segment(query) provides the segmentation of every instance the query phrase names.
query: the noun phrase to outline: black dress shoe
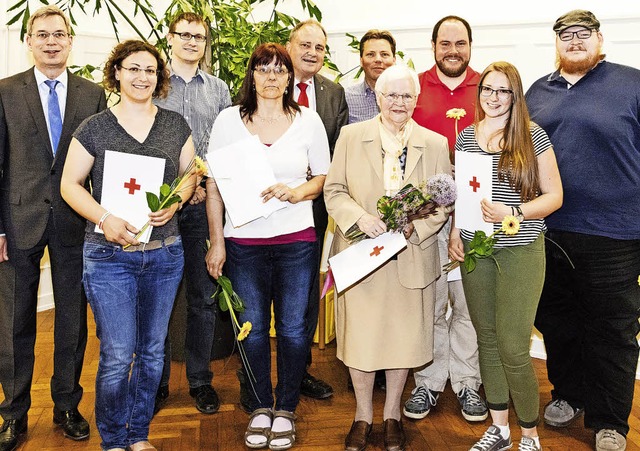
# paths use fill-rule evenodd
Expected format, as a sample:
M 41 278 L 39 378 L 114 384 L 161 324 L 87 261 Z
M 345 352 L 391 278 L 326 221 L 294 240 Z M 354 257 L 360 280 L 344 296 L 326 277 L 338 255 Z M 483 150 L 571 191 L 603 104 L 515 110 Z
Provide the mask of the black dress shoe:
M 164 406 L 169 396 L 169 387 L 166 385 L 159 387 L 155 397 L 154 410 L 153 415 L 157 414 Z
M 404 451 L 406 442 L 406 438 L 401 421 L 394 419 L 384 420 L 384 443 L 386 451 Z
M 247 379 L 243 367 L 236 369 L 236 373 L 240 386 L 240 405 L 243 411 L 249 414 L 253 413 L 255 409 L 253 406 L 253 398 L 250 385 L 247 383 Z
M 333 394 L 333 390 L 331 386 L 325 382 L 312 376 L 307 372 L 306 372 L 302 380 L 300 389 L 300 393 L 305 396 L 316 399 L 325 399 L 331 397 Z
M 194 388 L 190 388 L 189 393 L 191 397 L 195 398 L 196 408 L 201 412 L 207 414 L 212 414 L 218 411 L 220 404 L 219 398 L 213 387 L 209 385 L 204 385 Z
M 79 412 L 77 408 L 65 411 L 61 411 L 54 407 L 53 412 L 53 422 L 62 427 L 64 436 L 73 440 L 83 440 L 88 438 L 90 430 L 88 422 L 85 419 Z
M 27 431 L 28 420 L 26 414 L 22 419 L 10 419 L 4 421 L 0 430 L 0 451 L 12 451 L 16 449 L 19 443 Z
M 348 434 L 345 439 L 345 451 L 363 451 L 366 447 L 368 438 L 372 429 L 372 425 L 364 421 L 354 421 Z

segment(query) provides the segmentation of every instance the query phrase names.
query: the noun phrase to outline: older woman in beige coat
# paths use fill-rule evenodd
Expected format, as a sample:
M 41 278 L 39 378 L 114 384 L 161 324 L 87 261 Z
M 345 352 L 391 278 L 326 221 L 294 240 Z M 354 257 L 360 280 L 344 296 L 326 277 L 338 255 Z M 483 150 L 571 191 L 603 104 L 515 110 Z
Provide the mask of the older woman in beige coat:
M 376 369 L 384 369 L 386 377 L 386 397 L 383 415 L 385 449 L 392 451 L 403 450 L 406 442 L 401 422 L 401 395 L 410 368 L 422 366 L 432 359 L 433 320 L 435 291 L 434 281 L 441 275 L 436 235 L 448 216 L 449 210 L 438 208 L 429 218 L 412 221 L 403 231 L 408 243 L 407 247 L 363 280 L 341 293 L 336 303 L 337 355 L 349 368 L 356 397 L 355 419 L 345 441 L 345 450 L 358 451 L 365 449 L 372 426 L 373 416 L 372 394 Z M 328 212 L 338 225 L 330 255 L 336 254 L 348 247 L 344 234 L 355 224 L 369 237 L 376 237 L 386 231 L 386 226 L 376 213 L 376 204 L 381 195 L 393 194 L 409 182 L 416 186 L 438 173 L 451 174 L 447 141 L 443 136 L 419 126 L 411 118 L 420 86 L 415 72 L 405 66 L 391 66 L 377 80 L 376 94 L 381 113 L 371 120 L 346 126 L 342 129 L 325 183 L 324 194 Z M 403 174 L 395 181 L 391 173 Z

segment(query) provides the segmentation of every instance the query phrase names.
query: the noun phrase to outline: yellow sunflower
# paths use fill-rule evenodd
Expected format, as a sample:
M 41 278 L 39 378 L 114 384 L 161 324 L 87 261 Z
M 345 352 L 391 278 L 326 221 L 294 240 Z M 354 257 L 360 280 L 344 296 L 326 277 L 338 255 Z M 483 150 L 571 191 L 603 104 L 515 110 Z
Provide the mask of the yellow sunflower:
M 194 160 L 195 170 L 196 174 L 203 176 L 209 175 L 208 174 L 208 169 L 207 164 L 203 161 L 201 157 L 195 155 Z
M 248 335 L 250 332 L 252 328 L 252 326 L 251 322 L 246 321 L 242 326 L 242 327 L 238 333 L 237 339 L 240 341 L 244 340 Z
M 502 224 L 502 231 L 507 235 L 516 235 L 519 230 L 520 224 L 517 218 L 510 215 L 504 217 Z
M 445 113 L 447 118 L 452 118 L 458 120 L 465 116 L 467 111 L 461 108 L 454 108 L 449 110 Z

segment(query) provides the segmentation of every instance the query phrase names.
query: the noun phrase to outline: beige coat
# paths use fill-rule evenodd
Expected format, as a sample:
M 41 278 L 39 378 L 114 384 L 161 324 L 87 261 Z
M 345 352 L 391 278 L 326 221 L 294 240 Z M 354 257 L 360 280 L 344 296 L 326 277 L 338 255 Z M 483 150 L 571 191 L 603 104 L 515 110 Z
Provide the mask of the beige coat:
M 348 366 L 368 371 L 384 368 L 409 368 L 423 365 L 432 359 L 434 282 L 441 274 L 436 234 L 446 221 L 450 209 L 439 208 L 437 214 L 426 219 L 414 221 L 415 231 L 409 239 L 408 247 L 399 253 L 396 260 L 392 260 L 352 287 L 341 293 L 335 304 L 336 310 L 337 354 Z M 324 188 L 324 195 L 329 215 L 336 221 L 337 228 L 330 255 L 335 255 L 349 246 L 343 235 L 365 212 L 376 214 L 376 202 L 384 195 L 382 147 L 376 119 L 344 126 L 337 142 L 332 163 L 328 172 Z M 404 184 L 418 185 L 437 173 L 451 173 L 447 140 L 443 136 L 416 125 L 408 142 Z

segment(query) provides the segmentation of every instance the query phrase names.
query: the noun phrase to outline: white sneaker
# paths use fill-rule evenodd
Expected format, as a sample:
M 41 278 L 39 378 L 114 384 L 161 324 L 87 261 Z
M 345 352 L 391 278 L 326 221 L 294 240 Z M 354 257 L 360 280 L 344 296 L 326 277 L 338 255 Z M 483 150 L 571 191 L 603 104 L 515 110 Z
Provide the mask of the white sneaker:
M 624 451 L 626 448 L 626 438 L 615 430 L 611 429 L 600 429 L 596 434 L 596 451 Z
M 504 438 L 500 433 L 500 429 L 494 425 L 491 425 L 487 430 L 482 437 L 469 451 L 501 451 L 509 449 L 512 447 L 512 443 L 511 438 Z
M 521 451 L 542 451 L 542 450 L 541 446 L 538 446 L 533 438 L 524 436 L 522 436 L 520 441 L 518 450 Z

